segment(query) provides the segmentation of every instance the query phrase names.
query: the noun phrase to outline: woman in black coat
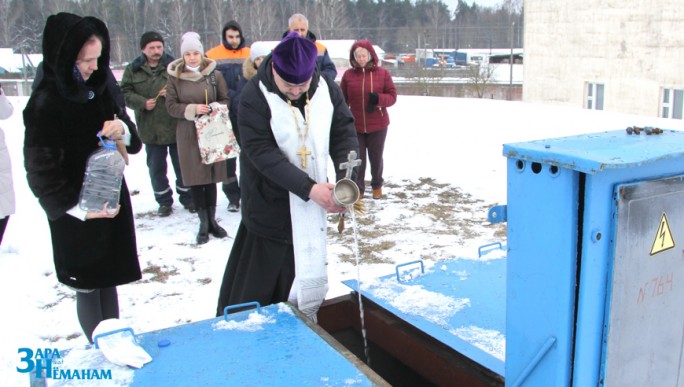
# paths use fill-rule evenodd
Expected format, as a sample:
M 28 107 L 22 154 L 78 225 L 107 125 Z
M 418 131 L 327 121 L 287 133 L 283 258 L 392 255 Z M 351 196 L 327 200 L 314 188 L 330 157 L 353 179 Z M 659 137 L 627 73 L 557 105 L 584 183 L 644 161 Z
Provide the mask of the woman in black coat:
M 24 111 L 25 137 L 24 152 L 28 183 L 47 215 L 51 233 L 55 268 L 58 280 L 77 291 L 77 311 L 80 324 L 88 340 L 92 342 L 92 332 L 101 320 L 119 317 L 117 286 L 141 279 L 130 196 L 125 181 L 122 182 L 119 206 L 113 215 L 103 210 L 86 212 L 77 207 L 88 156 L 98 148 L 98 133 L 121 142 L 130 137 L 126 150 L 130 153 L 137 153 L 141 148 L 141 142 L 132 122 L 116 115 L 116 103 L 106 86 L 109 61 L 109 41 L 108 30 L 103 22 L 93 17 L 82 17 L 67 13 L 59 13 L 48 18 L 43 34 L 44 78 L 29 100 Z

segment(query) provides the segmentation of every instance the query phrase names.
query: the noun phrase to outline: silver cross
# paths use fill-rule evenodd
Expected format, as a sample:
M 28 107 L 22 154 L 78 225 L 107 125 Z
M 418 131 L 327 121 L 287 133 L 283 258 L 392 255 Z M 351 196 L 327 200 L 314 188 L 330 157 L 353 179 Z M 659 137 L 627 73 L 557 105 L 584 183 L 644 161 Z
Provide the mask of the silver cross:
M 345 169 L 346 169 L 346 179 L 350 179 L 352 174 L 353 168 L 361 164 L 362 160 L 355 158 L 357 157 L 357 153 L 353 150 L 349 152 L 348 157 L 348 161 L 340 164 L 340 170 Z

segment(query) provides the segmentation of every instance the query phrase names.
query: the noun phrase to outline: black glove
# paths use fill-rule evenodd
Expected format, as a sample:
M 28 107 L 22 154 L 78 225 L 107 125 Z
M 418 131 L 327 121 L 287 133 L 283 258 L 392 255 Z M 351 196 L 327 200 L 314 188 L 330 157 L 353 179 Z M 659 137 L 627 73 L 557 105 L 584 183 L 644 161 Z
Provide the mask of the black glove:
M 367 109 L 366 108 L 367 113 L 372 113 L 375 109 L 378 103 L 379 99 L 378 94 L 376 93 L 370 93 L 368 102 Z

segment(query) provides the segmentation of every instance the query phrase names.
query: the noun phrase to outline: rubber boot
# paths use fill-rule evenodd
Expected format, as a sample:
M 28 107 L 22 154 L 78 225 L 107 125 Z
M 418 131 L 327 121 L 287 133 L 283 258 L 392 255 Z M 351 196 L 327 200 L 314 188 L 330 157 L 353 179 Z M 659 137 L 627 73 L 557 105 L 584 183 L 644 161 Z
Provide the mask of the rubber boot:
M 197 211 L 200 221 L 199 230 L 196 239 L 197 244 L 199 245 L 207 243 L 209 239 L 208 235 L 210 227 L 208 209 L 202 209 L 198 208 Z
M 209 231 L 214 237 L 219 238 L 224 238 L 228 235 L 225 229 L 222 228 L 217 222 L 215 218 L 216 207 L 215 206 L 211 207 L 208 207 L 207 212 L 208 210 Z

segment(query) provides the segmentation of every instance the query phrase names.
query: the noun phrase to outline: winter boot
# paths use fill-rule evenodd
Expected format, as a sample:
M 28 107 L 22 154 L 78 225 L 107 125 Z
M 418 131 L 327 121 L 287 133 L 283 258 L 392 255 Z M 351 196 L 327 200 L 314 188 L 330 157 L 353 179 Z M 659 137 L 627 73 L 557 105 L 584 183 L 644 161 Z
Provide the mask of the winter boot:
M 196 237 L 196 241 L 198 245 L 204 244 L 208 242 L 209 238 L 208 234 L 210 229 L 209 214 L 207 209 L 203 209 L 198 208 L 197 211 L 200 221 L 199 229 L 198 233 Z
M 211 206 L 213 207 L 208 207 L 207 212 L 208 210 L 209 231 L 214 237 L 219 238 L 224 238 L 228 235 L 225 229 L 222 228 L 217 222 L 215 218 L 216 206 Z

